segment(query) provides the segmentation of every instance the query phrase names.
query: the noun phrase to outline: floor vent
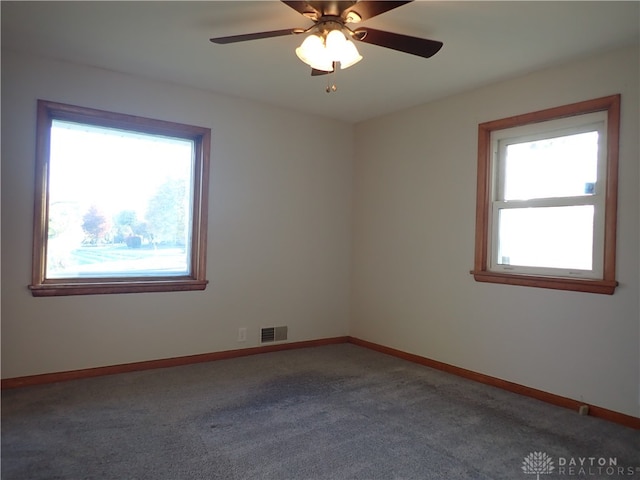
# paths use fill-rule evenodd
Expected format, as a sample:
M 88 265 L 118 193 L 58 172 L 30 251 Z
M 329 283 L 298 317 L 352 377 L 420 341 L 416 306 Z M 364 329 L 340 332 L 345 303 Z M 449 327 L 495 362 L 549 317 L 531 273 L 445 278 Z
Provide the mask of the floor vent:
M 261 343 L 265 343 L 270 342 L 287 340 L 288 336 L 288 326 L 280 326 L 278 327 L 266 327 L 261 329 Z

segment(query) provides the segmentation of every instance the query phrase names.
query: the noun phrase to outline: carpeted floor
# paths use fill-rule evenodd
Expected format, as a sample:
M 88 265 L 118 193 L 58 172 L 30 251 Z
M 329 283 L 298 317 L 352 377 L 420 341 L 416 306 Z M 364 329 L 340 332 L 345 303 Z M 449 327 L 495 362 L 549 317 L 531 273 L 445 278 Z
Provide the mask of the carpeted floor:
M 2 480 L 71 479 L 75 480 L 290 479 L 520 479 L 524 480 L 640 478 L 640 432 L 635 430 L 470 381 L 349 344 L 344 344 L 272 353 L 189 366 L 124 374 L 6 391 L 2 391 Z M 580 460 L 586 463 L 580 472 Z

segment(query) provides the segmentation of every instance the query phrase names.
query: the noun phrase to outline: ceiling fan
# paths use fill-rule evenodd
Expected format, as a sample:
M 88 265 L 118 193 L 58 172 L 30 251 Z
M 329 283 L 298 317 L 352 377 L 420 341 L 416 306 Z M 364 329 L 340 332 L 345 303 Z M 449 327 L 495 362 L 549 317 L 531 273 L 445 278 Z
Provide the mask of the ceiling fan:
M 341 69 L 348 68 L 362 59 L 352 40 L 367 43 L 426 58 L 433 56 L 441 49 L 443 42 L 363 27 L 350 28 L 359 23 L 411 2 L 412 0 L 400 1 L 361 0 L 357 1 L 282 1 L 282 2 L 314 22 L 309 28 L 293 28 L 213 38 L 209 41 L 218 44 L 226 44 L 296 34 L 311 33 L 296 50 L 297 56 L 312 68 L 312 75 L 320 75 L 334 72 L 339 64 Z

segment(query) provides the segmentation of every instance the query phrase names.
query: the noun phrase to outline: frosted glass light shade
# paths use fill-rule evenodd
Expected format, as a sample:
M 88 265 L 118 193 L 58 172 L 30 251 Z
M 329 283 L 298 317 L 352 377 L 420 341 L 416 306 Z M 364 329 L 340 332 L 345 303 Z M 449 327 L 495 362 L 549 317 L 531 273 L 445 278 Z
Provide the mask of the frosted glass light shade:
M 343 33 L 339 30 L 332 30 L 327 34 L 325 42 L 326 49 L 331 59 L 335 61 L 338 61 L 342 54 L 345 45 L 347 41 Z
M 333 71 L 333 62 L 327 53 L 323 39 L 319 36 L 314 34 L 307 37 L 300 46 L 301 47 L 296 48 L 296 55 L 305 63 L 315 69 L 325 71 Z
M 308 36 L 296 50 L 296 55 L 305 63 L 315 69 L 329 72 L 334 70 L 334 62 L 339 62 L 342 69 L 348 68 L 358 62 L 363 58 L 359 53 L 355 45 L 351 40 L 347 40 L 344 34 L 339 30 L 333 30 L 328 33 L 324 39 L 320 35 L 316 34 Z
M 321 55 L 324 48 L 323 39 L 316 35 L 309 35 L 303 42 L 300 47 L 296 48 L 296 53 L 299 58 L 305 63 L 310 64 L 316 56 Z
M 341 69 L 345 69 L 359 62 L 363 57 L 359 53 L 355 45 L 351 40 L 344 41 L 344 44 L 339 58 Z

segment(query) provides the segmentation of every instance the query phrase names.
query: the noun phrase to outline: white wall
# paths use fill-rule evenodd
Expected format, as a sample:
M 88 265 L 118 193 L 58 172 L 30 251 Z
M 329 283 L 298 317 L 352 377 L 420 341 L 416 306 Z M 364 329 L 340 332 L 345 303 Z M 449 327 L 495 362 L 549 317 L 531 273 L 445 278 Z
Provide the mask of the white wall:
M 639 394 L 639 246 L 638 49 L 627 49 L 550 69 L 359 124 L 356 129 L 356 147 L 354 205 L 352 318 L 351 332 L 353 336 L 507 380 L 640 417 Z M 616 93 L 622 93 L 617 276 L 620 285 L 613 296 L 477 283 L 469 273 L 473 266 L 478 123 Z
M 290 342 L 339 336 L 348 334 L 353 136 L 351 125 L 240 100 L 110 72 L 2 52 L 2 378 L 6 378 L 257 346 L 260 326 L 288 325 Z M 34 181 L 35 115 L 38 98 L 212 128 L 212 139 L 207 274 L 210 283 L 204 292 L 195 292 L 35 298 L 29 293 Z M 313 138 L 332 138 L 332 155 L 309 146 Z M 248 327 L 247 342 L 237 343 L 238 327 Z

